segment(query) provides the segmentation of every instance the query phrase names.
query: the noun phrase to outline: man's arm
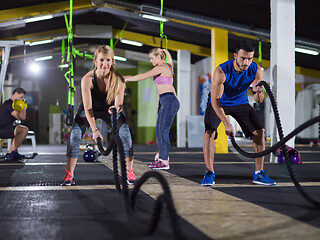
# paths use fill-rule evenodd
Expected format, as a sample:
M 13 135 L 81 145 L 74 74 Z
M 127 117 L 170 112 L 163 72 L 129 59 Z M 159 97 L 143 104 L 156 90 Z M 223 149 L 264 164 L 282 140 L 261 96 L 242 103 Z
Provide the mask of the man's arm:
M 220 104 L 220 99 L 223 93 L 224 89 L 224 87 L 225 75 L 220 66 L 218 66 L 214 71 L 211 87 L 211 103 L 214 110 L 217 115 L 221 120 L 225 127 L 226 134 L 234 136 L 235 135 L 233 127 L 230 123 L 221 105 Z
M 255 79 L 254 80 L 252 83 L 252 90 L 254 94 L 254 99 L 257 103 L 261 104 L 264 100 L 264 87 L 262 86 L 256 86 L 261 80 L 262 82 L 263 76 L 263 72 L 260 66 L 258 66 L 258 68 Z
M 26 118 L 26 109 L 24 108 L 23 110 L 19 111 L 13 110 L 11 113 L 11 115 L 15 118 L 19 120 L 25 120 Z

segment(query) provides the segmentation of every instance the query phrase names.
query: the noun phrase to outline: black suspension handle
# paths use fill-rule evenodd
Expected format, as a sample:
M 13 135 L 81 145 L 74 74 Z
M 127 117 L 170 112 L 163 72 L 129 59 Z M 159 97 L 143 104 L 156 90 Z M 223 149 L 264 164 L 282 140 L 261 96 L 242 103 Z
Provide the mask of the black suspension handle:
M 74 106 L 72 105 L 68 105 L 67 109 L 67 113 L 66 124 L 67 126 L 71 126 L 73 125 L 74 111 Z

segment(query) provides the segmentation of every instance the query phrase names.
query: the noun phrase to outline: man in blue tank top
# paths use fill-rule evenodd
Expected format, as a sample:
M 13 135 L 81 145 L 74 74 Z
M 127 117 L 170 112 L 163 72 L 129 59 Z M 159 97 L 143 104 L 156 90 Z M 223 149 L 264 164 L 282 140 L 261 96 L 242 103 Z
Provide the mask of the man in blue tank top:
M 234 54 L 234 59 L 221 64 L 214 70 L 211 86 L 211 91 L 209 94 L 206 112 L 204 121 L 205 125 L 205 133 L 203 143 L 204 158 L 207 170 L 202 181 L 202 186 L 212 186 L 216 183 L 214 182 L 215 174 L 213 166 L 214 160 L 215 143 L 214 141 L 217 137 L 217 129 L 222 120 L 225 127 L 225 131 L 228 136 L 235 136 L 234 128 L 230 123 L 226 115 L 231 115 L 240 125 L 246 137 L 253 137 L 253 146 L 254 152 L 260 152 L 265 150 L 265 130 L 262 121 L 255 111 L 248 102 L 247 92 L 251 84 L 254 95 L 254 100 L 259 104 L 263 102 L 264 98 L 264 86 L 256 86 L 262 79 L 263 75 L 262 70 L 257 64 L 253 62 L 254 51 L 254 47 L 247 42 L 241 42 L 238 45 Z M 275 181 L 269 177 L 263 169 L 264 161 L 264 157 L 255 158 L 255 172 L 253 176 L 253 183 L 264 185 L 276 185 Z

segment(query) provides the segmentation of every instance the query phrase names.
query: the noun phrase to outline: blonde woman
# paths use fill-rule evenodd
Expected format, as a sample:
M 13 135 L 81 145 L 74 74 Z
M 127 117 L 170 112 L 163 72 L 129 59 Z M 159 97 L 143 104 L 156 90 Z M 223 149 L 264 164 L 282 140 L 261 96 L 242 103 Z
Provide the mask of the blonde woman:
M 89 72 L 82 78 L 81 83 L 82 102 L 79 107 L 74 122 L 67 148 L 67 172 L 61 184 L 62 185 L 75 185 L 74 175 L 75 167 L 77 162 L 79 151 L 79 144 L 88 127 L 90 127 L 92 131 L 95 142 L 99 136 L 103 141 L 103 137 L 96 125 L 95 120 L 99 118 L 106 122 L 110 127 L 111 121 L 111 113 L 110 109 L 114 107 L 117 109 L 117 117 L 118 121 L 119 135 L 123 143 L 125 152 L 125 157 L 127 168 L 127 180 L 128 184 L 133 184 L 136 178 L 133 172 L 133 161 L 132 140 L 129 128 L 124 115 L 122 111 L 125 86 L 125 80 L 116 70 L 113 50 L 109 46 L 101 45 L 96 49 L 94 56 L 94 70 Z
M 153 64 L 154 68 L 149 71 L 145 73 L 132 76 L 125 76 L 126 81 L 140 81 L 148 78 L 153 77 L 156 85 L 159 96 L 160 104 L 161 106 L 159 110 L 157 119 L 156 128 L 156 134 L 158 146 L 159 154 L 157 159 L 156 157 L 155 162 L 147 165 L 152 169 L 156 170 L 165 169 L 170 169 L 169 162 L 169 152 L 170 144 L 169 133 L 172 122 L 180 107 L 180 103 L 176 96 L 176 92 L 173 86 L 173 63 L 172 58 L 170 54 L 167 50 L 158 48 L 153 48 L 149 53 L 150 62 Z

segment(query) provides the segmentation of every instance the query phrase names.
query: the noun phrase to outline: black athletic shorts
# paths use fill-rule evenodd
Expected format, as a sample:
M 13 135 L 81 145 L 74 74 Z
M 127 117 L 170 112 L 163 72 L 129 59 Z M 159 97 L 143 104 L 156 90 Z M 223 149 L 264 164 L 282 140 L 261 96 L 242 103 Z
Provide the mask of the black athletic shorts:
M 13 139 L 14 137 L 14 131 L 16 127 L 16 125 L 0 125 L 0 138 L 5 139 L 11 139 L 9 138 Z
M 232 106 L 223 106 L 224 111 L 226 115 L 231 115 L 239 124 L 242 130 L 246 137 L 250 137 L 253 136 L 253 132 L 256 130 L 264 129 L 264 126 L 259 116 L 256 112 L 251 106 L 250 104 L 242 104 L 244 105 Z M 216 114 L 212 107 L 211 103 L 208 103 L 205 114 L 204 122 L 206 131 L 208 130 L 212 130 L 216 132 L 215 139 L 217 138 L 218 134 L 216 130 L 221 122 L 220 118 Z

